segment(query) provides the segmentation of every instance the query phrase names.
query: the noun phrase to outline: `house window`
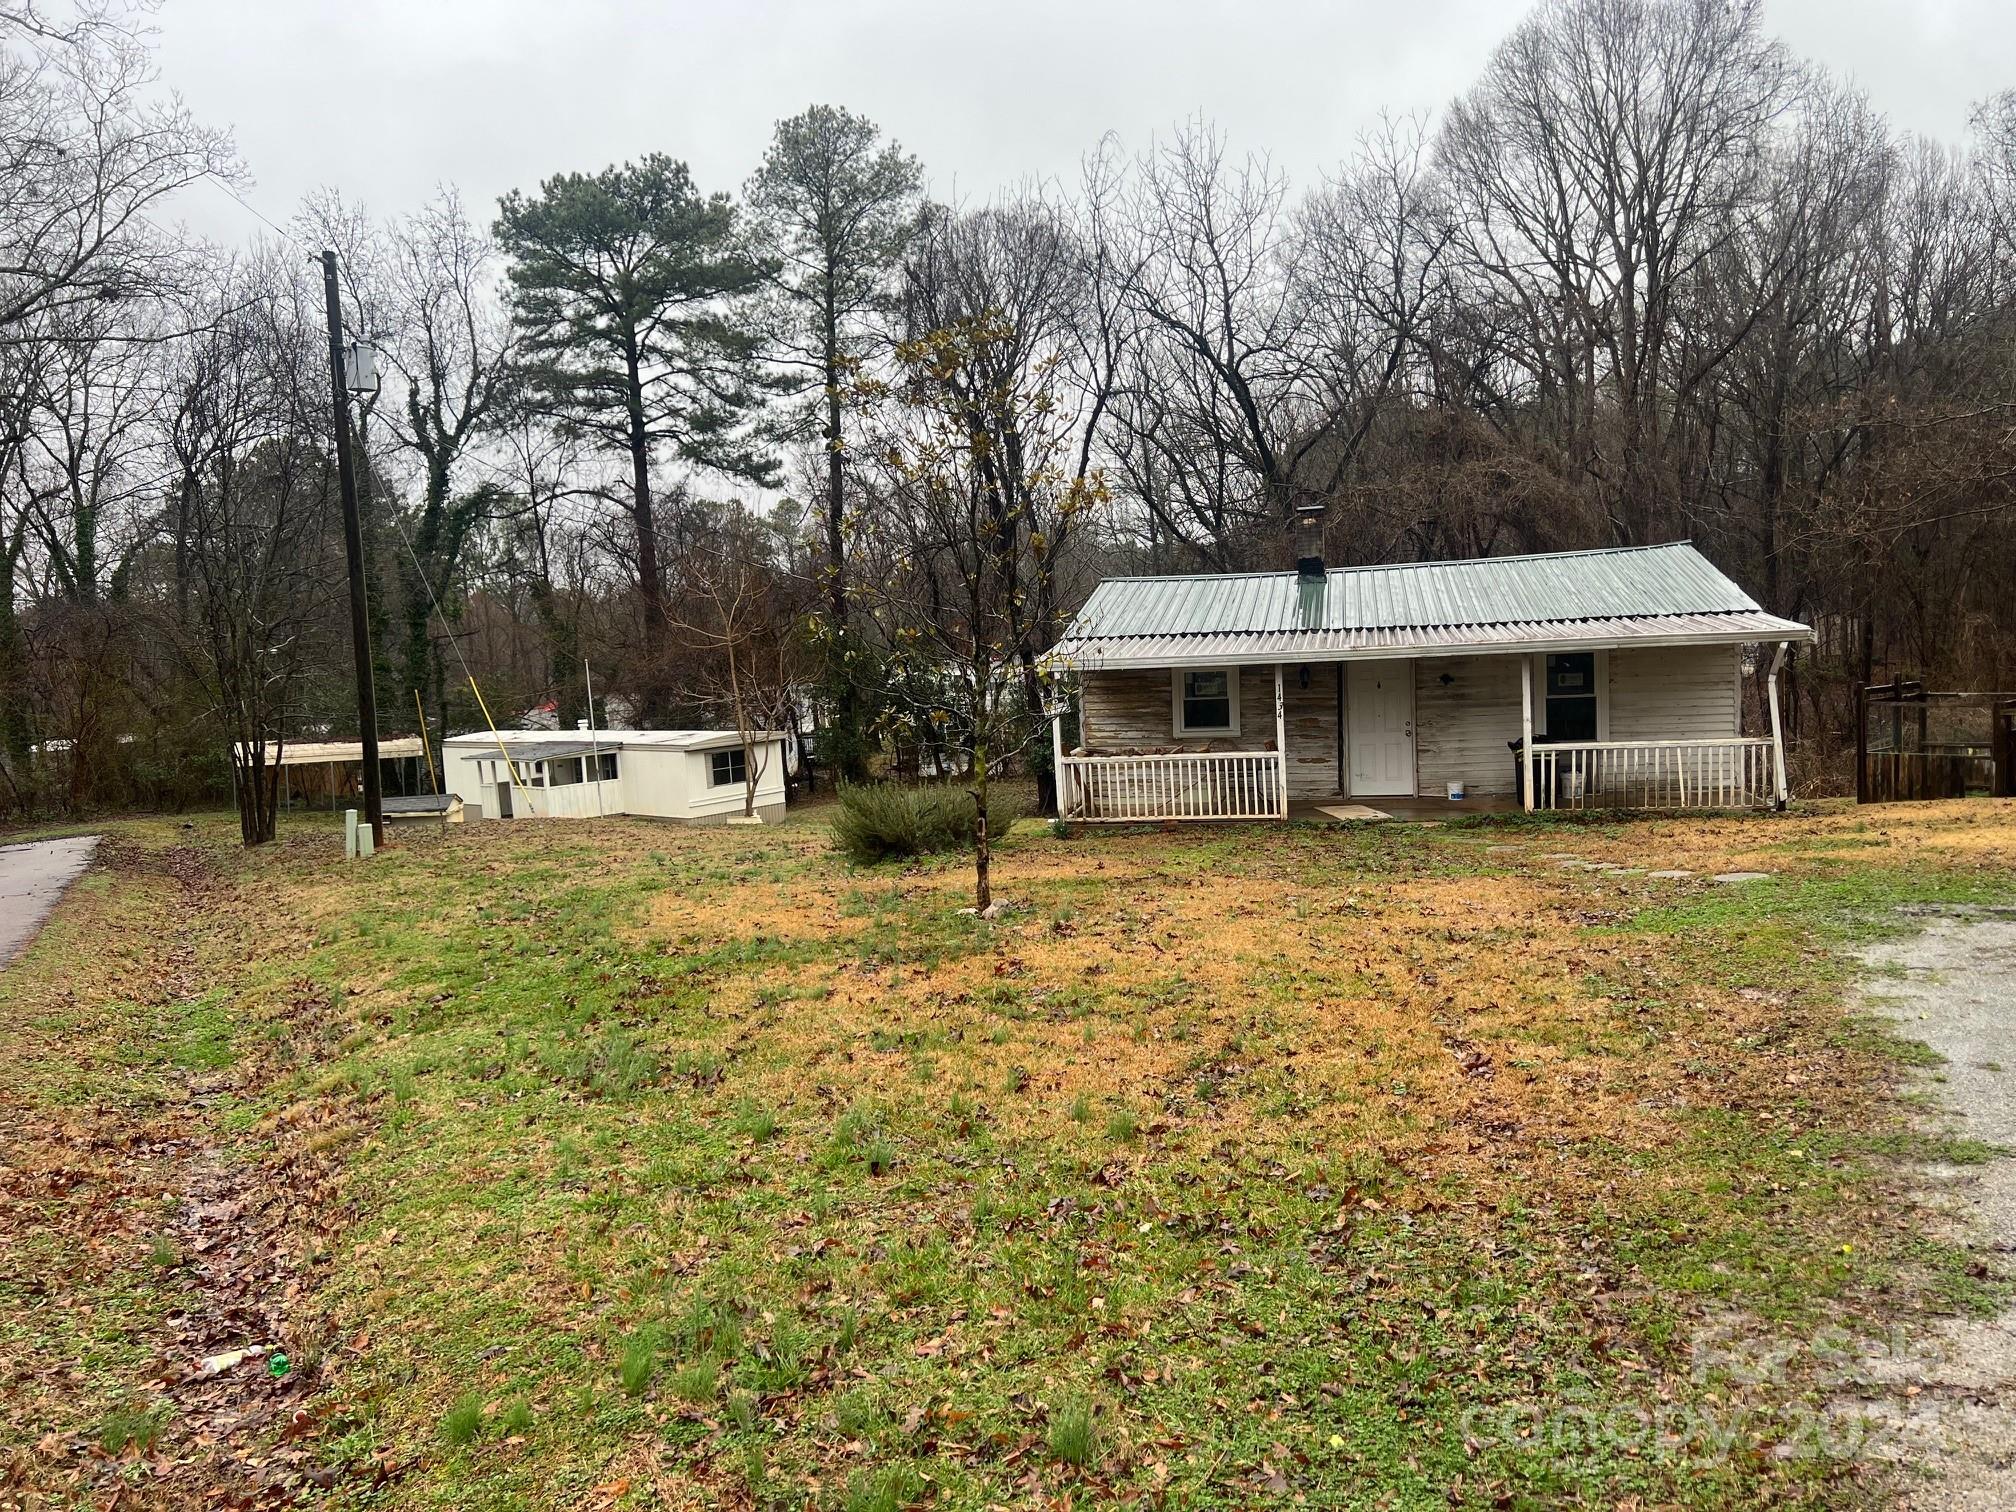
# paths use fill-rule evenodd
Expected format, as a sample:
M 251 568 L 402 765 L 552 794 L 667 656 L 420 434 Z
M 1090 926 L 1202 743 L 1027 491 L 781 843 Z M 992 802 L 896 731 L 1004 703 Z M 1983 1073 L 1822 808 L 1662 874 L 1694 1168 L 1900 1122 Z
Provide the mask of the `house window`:
M 606 752 L 597 754 L 597 781 L 615 781 L 618 775 L 617 754 L 613 752 Z
M 1181 668 L 1172 675 L 1175 735 L 1235 735 L 1239 733 L 1238 674 L 1234 668 Z
M 554 787 L 579 784 L 582 780 L 582 762 L 580 758 L 565 758 L 548 763 L 550 785 Z
M 746 752 L 740 747 L 712 752 L 710 758 L 710 786 L 716 787 L 735 784 L 746 784 L 747 778 Z
M 1545 731 L 1551 741 L 1594 741 L 1598 739 L 1598 692 L 1596 655 L 1592 652 L 1547 655 L 1545 659 Z

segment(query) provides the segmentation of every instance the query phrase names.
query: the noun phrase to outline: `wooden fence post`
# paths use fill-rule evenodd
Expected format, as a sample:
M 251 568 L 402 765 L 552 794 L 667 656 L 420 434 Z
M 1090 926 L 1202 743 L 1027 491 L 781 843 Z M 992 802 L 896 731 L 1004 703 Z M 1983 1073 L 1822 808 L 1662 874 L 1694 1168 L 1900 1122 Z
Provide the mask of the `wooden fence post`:
M 1855 690 L 1855 802 L 1866 804 L 1869 800 L 1869 688 L 1858 683 Z

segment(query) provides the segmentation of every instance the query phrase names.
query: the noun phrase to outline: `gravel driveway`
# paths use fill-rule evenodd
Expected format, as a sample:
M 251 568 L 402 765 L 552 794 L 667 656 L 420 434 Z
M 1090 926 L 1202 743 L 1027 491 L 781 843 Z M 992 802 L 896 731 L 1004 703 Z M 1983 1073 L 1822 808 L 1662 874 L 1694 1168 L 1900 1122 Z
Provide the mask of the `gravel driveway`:
M 1870 984 L 1865 1000 L 1872 1011 L 1892 1019 L 1903 1036 L 1925 1042 L 1945 1063 L 1925 1075 L 1920 1090 L 1946 1115 L 1951 1132 L 2016 1151 L 2016 919 L 1984 911 L 1931 920 L 1923 933 L 1870 950 L 1864 960 L 1882 974 Z M 1926 1509 L 2005 1509 L 2016 1505 L 2016 1309 L 1991 1318 L 1953 1320 L 1875 1373 L 1914 1391 L 1904 1417 L 1906 1457 L 1929 1474 L 1905 1493 L 1905 1506 Z M 2007 1274 L 2016 1258 L 2016 1159 L 2007 1154 L 1981 1164 L 1927 1167 L 1924 1197 L 1956 1239 L 1968 1244 L 1994 1273 Z

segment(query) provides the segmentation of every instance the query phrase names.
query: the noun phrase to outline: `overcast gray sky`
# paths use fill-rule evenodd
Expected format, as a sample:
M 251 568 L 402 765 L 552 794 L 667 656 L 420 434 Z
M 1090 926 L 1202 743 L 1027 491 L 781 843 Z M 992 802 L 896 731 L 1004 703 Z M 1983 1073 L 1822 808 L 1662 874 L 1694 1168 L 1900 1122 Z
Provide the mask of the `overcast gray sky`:
M 163 74 L 206 121 L 230 125 L 258 183 L 249 200 L 282 221 L 306 191 L 327 183 L 382 214 L 411 208 L 446 180 L 486 217 L 499 193 L 561 170 L 590 170 L 655 149 L 687 160 L 701 188 L 735 190 L 758 160 L 774 120 L 814 102 L 838 103 L 875 120 L 924 160 L 936 194 L 980 198 L 1030 176 L 1074 177 L 1080 155 L 1110 129 L 1135 146 L 1174 120 L 1203 111 L 1241 148 L 1268 150 L 1300 185 L 1347 154 L 1358 132 L 1380 111 L 1437 110 L 1472 81 L 1492 47 L 1528 9 L 1513 0 L 985 0 L 663 0 L 165 0 L 158 17 Z M 1972 101 L 2016 82 L 2016 0 L 1767 0 L 1767 25 L 1803 55 L 1856 80 L 1898 128 L 1958 142 Z M 257 225 L 216 190 L 197 190 L 181 208 L 196 229 L 235 240 Z

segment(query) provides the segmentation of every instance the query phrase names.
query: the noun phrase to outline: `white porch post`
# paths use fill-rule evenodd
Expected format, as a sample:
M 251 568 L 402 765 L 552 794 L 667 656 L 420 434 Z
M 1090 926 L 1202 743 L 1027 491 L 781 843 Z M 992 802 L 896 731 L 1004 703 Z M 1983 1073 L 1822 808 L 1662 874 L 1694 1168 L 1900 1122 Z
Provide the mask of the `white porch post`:
M 1274 703 L 1278 764 L 1278 816 L 1285 819 L 1288 812 L 1288 799 L 1286 765 L 1285 708 L 1283 665 L 1277 662 L 1274 667 Z
M 1067 772 L 1065 767 L 1062 722 L 1064 699 L 1061 678 L 1053 680 L 1051 687 L 1051 722 L 1053 765 L 1053 775 L 1059 820 L 1070 817 L 1071 805 L 1067 790 Z
M 1525 812 L 1532 812 L 1535 807 L 1533 749 L 1533 659 L 1530 655 L 1520 654 L 1522 693 L 1522 727 L 1523 739 L 1521 757 L 1523 768 L 1523 799 Z
M 1789 793 L 1780 709 L 1779 676 L 1789 651 L 1789 642 L 1780 641 L 1772 661 L 1767 678 L 1767 692 L 1771 729 L 1774 775 L 1775 806 L 1781 810 L 1788 806 Z

